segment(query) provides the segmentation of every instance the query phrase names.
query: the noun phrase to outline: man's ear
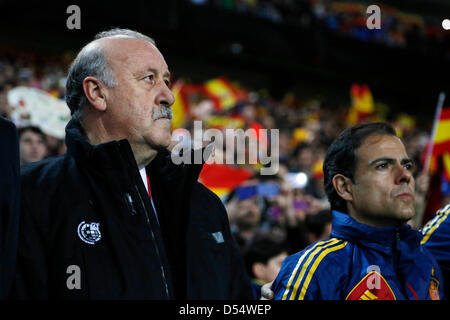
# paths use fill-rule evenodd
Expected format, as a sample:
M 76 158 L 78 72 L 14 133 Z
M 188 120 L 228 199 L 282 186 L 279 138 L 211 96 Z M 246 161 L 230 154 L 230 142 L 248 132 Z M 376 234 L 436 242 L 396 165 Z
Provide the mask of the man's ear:
M 351 179 L 348 178 L 341 174 L 337 174 L 333 177 L 332 181 L 334 188 L 339 196 L 345 200 L 348 201 L 352 201 L 353 199 L 353 185 Z
M 85 95 L 90 103 L 96 110 L 101 111 L 106 111 L 106 106 L 105 91 L 104 86 L 97 78 L 90 76 L 83 79 L 83 88 Z

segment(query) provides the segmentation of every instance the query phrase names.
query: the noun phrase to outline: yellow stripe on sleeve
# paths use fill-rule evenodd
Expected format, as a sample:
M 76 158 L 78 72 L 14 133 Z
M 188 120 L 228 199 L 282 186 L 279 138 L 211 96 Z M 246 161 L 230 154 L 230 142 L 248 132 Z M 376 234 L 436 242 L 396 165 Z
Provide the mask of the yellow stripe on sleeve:
M 426 243 L 435 230 L 436 230 L 441 223 L 446 220 L 450 212 L 450 205 L 448 205 L 444 207 L 444 209 L 438 211 L 435 218 L 429 223 L 433 224 L 435 219 L 436 222 L 432 228 L 428 230 L 425 231 L 425 227 L 423 232 L 424 236 L 422 240 L 421 239 L 421 244 L 422 244 Z
M 443 208 L 437 211 L 435 217 L 428 222 L 420 231 L 424 236 L 434 225 L 441 217 L 442 219 L 442 213 L 444 213 L 448 210 L 450 209 L 450 204 L 448 205 L 447 205 Z
M 343 243 L 333 247 L 330 247 L 326 249 L 321 253 L 312 266 L 301 289 L 299 300 L 303 300 L 313 275 L 315 272 L 318 266 L 325 256 L 332 252 L 339 250 L 343 248 L 347 245 L 348 241 L 344 241 Z
M 334 238 L 335 239 L 333 239 L 329 241 L 323 246 L 317 246 L 313 252 L 308 256 L 308 258 L 302 267 L 300 274 L 295 283 L 291 294 L 289 298 L 290 300 L 294 300 L 300 284 L 308 267 L 311 262 L 315 257 L 317 253 L 323 249 L 334 245 L 339 242 L 339 240 Z
M 283 295 L 282 300 L 286 300 L 289 292 L 291 288 L 291 285 L 297 274 L 297 272 L 304 259 L 308 256 L 310 252 L 318 247 L 323 247 L 330 243 L 331 242 L 335 240 L 331 239 L 330 240 L 318 242 L 315 244 L 309 249 L 303 253 L 295 267 L 286 286 L 286 289 Z

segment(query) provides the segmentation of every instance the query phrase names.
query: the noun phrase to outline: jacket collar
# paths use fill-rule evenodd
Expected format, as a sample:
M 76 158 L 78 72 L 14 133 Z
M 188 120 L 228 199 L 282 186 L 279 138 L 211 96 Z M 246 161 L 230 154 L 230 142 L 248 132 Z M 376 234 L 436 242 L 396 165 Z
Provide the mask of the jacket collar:
M 331 237 L 335 237 L 352 241 L 357 242 L 367 247 L 369 247 L 388 254 L 392 253 L 393 249 L 399 248 L 399 241 L 406 242 L 411 247 L 415 247 L 419 246 L 420 237 L 416 231 L 412 230 L 410 226 L 406 224 L 398 227 L 392 226 L 380 228 L 360 223 L 349 215 L 335 210 L 332 211 L 333 217 Z
M 98 169 L 122 169 L 129 166 L 133 167 L 137 170 L 137 165 L 128 140 L 124 139 L 117 141 L 112 141 L 96 145 L 92 145 L 87 141 L 85 132 L 79 121 L 71 119 L 66 127 L 66 139 L 67 153 L 71 155 L 79 161 L 86 162 Z M 204 152 L 208 146 L 196 151 L 191 150 L 191 164 L 175 164 L 171 159 L 171 152 L 166 149 L 160 150 L 154 160 L 147 166 L 147 170 L 151 171 L 153 175 L 162 176 L 166 179 L 175 181 L 180 178 L 180 175 L 188 175 L 196 182 L 205 162 L 201 156 L 202 162 L 199 164 L 194 164 L 194 154 L 198 152 Z

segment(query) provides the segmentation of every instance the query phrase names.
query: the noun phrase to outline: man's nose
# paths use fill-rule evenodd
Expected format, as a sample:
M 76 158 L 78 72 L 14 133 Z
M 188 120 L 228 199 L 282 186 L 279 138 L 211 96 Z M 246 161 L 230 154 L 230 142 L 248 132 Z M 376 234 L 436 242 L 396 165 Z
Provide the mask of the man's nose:
M 410 170 L 406 169 L 403 165 L 399 165 L 396 174 L 396 182 L 397 184 L 401 184 L 405 183 L 409 184 L 413 178 L 412 173 Z
M 156 100 L 157 105 L 164 105 L 168 107 L 172 106 L 175 100 L 175 98 L 173 94 L 169 88 L 166 83 L 162 82 L 161 86 L 161 90 L 158 95 L 157 98 L 157 102 Z

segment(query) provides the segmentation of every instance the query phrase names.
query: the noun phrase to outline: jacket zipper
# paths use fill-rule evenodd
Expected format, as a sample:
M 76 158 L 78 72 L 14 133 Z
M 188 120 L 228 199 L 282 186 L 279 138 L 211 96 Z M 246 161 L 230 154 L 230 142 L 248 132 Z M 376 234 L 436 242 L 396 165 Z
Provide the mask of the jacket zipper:
M 394 258 L 394 269 L 397 276 L 398 277 L 397 267 L 398 265 L 399 258 L 400 252 L 399 250 L 400 234 L 398 230 L 395 233 L 395 239 Z M 408 297 L 408 296 L 405 289 L 400 282 L 400 286 L 399 288 L 402 293 L 404 297 Z M 407 282 L 406 285 L 408 288 L 409 290 L 408 284 Z M 415 294 L 413 291 L 412 292 Z
M 168 299 L 170 299 L 170 296 L 166 277 L 159 249 L 156 243 L 156 240 L 153 231 L 151 227 L 149 216 L 147 210 L 145 206 L 142 198 L 136 185 L 134 185 L 136 191 L 138 195 L 140 203 L 144 210 L 146 218 L 147 225 L 150 231 L 151 236 L 154 244 L 155 246 L 156 252 L 160 262 L 160 268 L 166 293 Z
M 394 257 L 394 270 L 397 270 L 398 258 L 398 246 L 399 248 L 400 235 L 398 231 L 396 231 L 395 236 L 395 240 Z
M 149 216 L 145 205 L 138 188 L 136 184 L 134 184 L 135 190 L 139 198 L 140 203 L 145 213 L 147 225 L 148 229 L 149 229 L 156 251 L 160 264 L 160 268 L 163 281 L 167 298 L 170 300 L 170 295 L 167 280 L 164 269 L 163 262 L 156 240 L 154 233 L 151 227 Z M 131 152 L 130 153 L 131 149 L 125 147 L 125 152 L 129 157 L 131 159 L 135 160 L 134 156 Z M 131 205 L 133 208 L 132 213 L 136 214 L 136 212 L 133 205 L 132 206 L 132 201 L 131 197 L 126 197 L 129 204 L 131 199 Z M 127 145 L 127 142 L 121 143 L 119 140 L 119 148 L 122 148 Z

